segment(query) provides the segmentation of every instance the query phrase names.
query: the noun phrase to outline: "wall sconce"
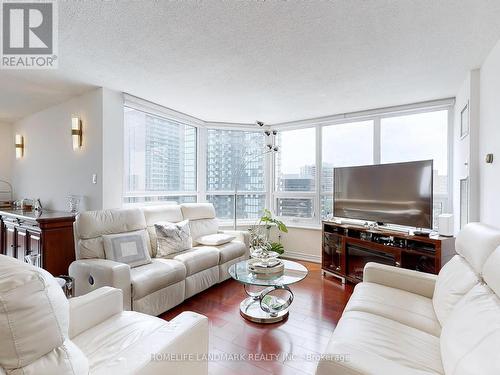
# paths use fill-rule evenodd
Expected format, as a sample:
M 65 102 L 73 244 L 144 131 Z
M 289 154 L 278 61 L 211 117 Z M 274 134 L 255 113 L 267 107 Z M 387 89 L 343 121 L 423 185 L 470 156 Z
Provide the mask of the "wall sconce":
M 22 135 L 16 134 L 15 137 L 15 145 L 16 159 L 19 159 L 23 157 L 24 153 L 24 138 Z
M 72 119 L 72 133 L 71 131 L 72 137 L 73 149 L 76 150 L 82 147 L 82 123 L 79 117 L 73 116 Z

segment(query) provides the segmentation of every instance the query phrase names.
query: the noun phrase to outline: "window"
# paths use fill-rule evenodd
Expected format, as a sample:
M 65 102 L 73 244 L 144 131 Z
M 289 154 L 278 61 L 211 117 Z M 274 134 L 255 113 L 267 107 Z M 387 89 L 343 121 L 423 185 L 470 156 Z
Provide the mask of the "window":
M 287 217 L 303 219 L 312 219 L 315 215 L 315 209 L 316 165 L 316 127 L 296 130 L 290 130 L 279 132 L 277 138 L 277 143 L 279 147 L 279 151 L 275 157 L 275 207 L 277 215 Z
M 124 107 L 125 162 L 124 203 L 148 203 L 169 201 L 178 203 L 195 202 L 197 185 L 196 176 L 196 153 L 197 131 L 195 127 L 130 108 Z
M 266 207 L 292 225 L 317 225 L 333 211 L 334 168 L 351 166 L 434 159 L 434 220 L 443 212 L 450 212 L 448 118 L 451 101 L 436 101 L 430 110 L 408 106 L 382 111 L 364 112 L 357 118 L 352 114 L 313 121 L 276 126 L 277 135 L 274 140 L 279 148 L 278 153 L 266 154 L 268 140 L 263 128 L 248 126 L 243 128 L 215 126 L 208 128 L 202 121 L 133 97 L 125 96 L 124 113 L 124 204 L 143 204 L 167 202 L 183 203 L 205 201 L 213 203 L 220 219 L 234 220 L 234 189 L 237 181 L 236 216 L 240 219 L 254 221 L 259 218 Z
M 234 191 L 236 181 L 238 189 L 237 217 L 243 219 L 255 219 L 261 216 L 266 201 L 265 176 L 264 134 L 260 131 L 246 131 L 215 129 L 208 129 L 207 134 L 206 182 L 207 200 L 215 205 L 217 217 L 224 219 L 232 219 L 234 215 Z
M 434 226 L 436 226 L 438 215 L 448 210 L 449 203 L 448 180 L 448 111 L 444 110 L 396 117 L 382 118 L 381 123 L 381 163 L 387 163 L 434 159 L 434 174 L 433 178 L 434 184 Z
M 343 167 L 373 164 L 374 146 L 374 126 L 373 121 L 356 122 L 322 127 L 322 159 L 321 182 L 321 218 L 325 219 L 327 215 L 333 212 L 333 176 L 335 167 Z
M 276 158 L 275 166 L 276 176 L 276 191 L 282 191 L 292 192 L 303 191 L 315 191 L 316 161 L 316 154 L 315 128 L 308 128 L 296 130 L 286 131 L 278 133 L 278 140 L 279 152 Z

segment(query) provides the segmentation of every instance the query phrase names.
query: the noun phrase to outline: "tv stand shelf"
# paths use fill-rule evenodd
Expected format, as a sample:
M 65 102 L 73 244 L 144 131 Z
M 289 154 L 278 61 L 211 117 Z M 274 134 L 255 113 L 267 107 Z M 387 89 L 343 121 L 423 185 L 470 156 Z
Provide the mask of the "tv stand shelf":
M 366 228 L 362 226 L 322 221 L 322 269 L 324 273 L 329 273 L 348 281 L 355 283 L 362 281 L 362 274 L 365 263 L 376 262 L 404 268 L 437 274 L 441 268 L 455 253 L 454 247 L 455 239 L 451 237 L 442 237 L 438 236 L 422 237 L 389 230 Z

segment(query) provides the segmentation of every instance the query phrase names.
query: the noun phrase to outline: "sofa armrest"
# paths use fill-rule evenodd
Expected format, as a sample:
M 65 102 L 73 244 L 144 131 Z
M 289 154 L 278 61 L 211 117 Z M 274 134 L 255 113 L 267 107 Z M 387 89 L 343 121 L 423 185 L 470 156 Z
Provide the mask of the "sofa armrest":
M 112 316 L 123 312 L 123 292 L 119 289 L 108 287 L 103 287 L 79 297 L 69 299 L 70 315 L 69 331 L 70 339 L 85 331 L 106 320 Z
M 435 283 L 437 279 L 437 275 L 411 270 L 376 263 L 370 262 L 365 265 L 363 276 L 363 281 L 383 285 L 394 288 L 403 290 L 430 298 L 432 298 L 434 293 Z
M 248 250 L 250 245 L 250 235 L 248 231 L 240 230 L 219 230 L 220 233 L 231 235 L 236 237 L 236 240 L 243 242 Z
M 69 275 L 75 278 L 75 295 L 78 296 L 88 293 L 104 286 L 110 286 L 122 290 L 123 296 L 123 306 L 124 310 L 131 310 L 131 285 L 130 266 L 126 264 L 104 259 L 83 259 L 72 262 L 69 268 Z
M 156 330 L 135 345 L 133 350 L 128 350 L 126 358 L 116 364 L 113 369 L 115 374 L 124 374 L 129 373 L 129 363 L 144 362 L 144 357 L 151 359 L 135 372 L 144 375 L 169 374 L 202 375 L 208 374 L 208 342 L 209 334 L 207 317 L 193 312 L 183 312 L 169 322 L 161 321 L 163 323 Z M 161 320 L 158 318 L 144 315 L 144 320 Z M 142 315 L 142 313 L 133 313 Z

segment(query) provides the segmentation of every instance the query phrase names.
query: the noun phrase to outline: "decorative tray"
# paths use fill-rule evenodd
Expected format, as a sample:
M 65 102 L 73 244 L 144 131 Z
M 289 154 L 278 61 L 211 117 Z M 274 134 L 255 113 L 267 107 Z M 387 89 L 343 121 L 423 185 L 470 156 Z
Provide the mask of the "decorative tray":
M 272 259 L 265 262 L 259 259 L 250 259 L 248 262 L 248 270 L 254 273 L 259 274 L 264 274 L 266 275 L 283 273 L 284 269 L 284 264 L 281 260 L 277 259 Z

